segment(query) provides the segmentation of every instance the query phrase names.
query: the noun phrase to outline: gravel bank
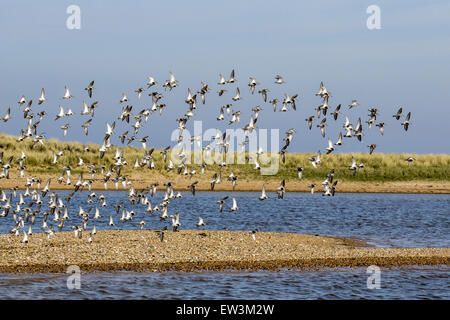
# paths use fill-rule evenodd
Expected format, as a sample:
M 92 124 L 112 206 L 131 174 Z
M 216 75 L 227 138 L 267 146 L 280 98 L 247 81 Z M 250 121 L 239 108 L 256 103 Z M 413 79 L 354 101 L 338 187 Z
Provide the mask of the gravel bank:
M 218 231 L 184 230 L 178 232 L 166 231 L 163 243 L 155 230 L 111 231 L 97 231 L 92 243 L 88 243 L 89 232 L 84 233 L 82 239 L 76 239 L 72 232 L 58 232 L 48 240 L 45 234 L 39 233 L 31 235 L 27 244 L 21 242 L 23 237 L 6 234 L 0 235 L 0 272 L 65 272 L 69 265 L 78 265 L 83 272 L 125 270 L 144 271 L 180 270 L 264 269 L 367 266 L 371 265 L 386 266 L 450 264 L 450 248 L 388 249 L 377 249 L 365 247 L 363 243 L 350 239 L 286 233 L 258 232 L 254 240 L 249 232 L 241 231 Z

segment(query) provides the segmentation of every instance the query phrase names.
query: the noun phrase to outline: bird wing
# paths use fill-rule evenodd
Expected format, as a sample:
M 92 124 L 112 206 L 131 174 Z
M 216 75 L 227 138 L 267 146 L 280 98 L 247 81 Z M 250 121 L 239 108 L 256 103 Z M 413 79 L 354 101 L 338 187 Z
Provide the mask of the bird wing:
M 234 79 L 235 75 L 235 73 L 234 68 L 231 72 L 230 77 L 230 79 Z

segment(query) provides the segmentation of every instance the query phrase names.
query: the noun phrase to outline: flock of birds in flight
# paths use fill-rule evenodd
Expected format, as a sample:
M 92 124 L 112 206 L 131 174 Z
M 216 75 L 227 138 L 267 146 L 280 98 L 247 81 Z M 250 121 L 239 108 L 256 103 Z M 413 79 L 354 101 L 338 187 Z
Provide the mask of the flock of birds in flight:
M 117 215 L 121 214 L 120 220 L 125 222 L 133 219 L 136 214 L 135 206 L 139 204 L 145 207 L 145 213 L 160 212 L 160 222 L 170 218 L 173 232 L 180 227 L 180 211 L 169 216 L 168 209 L 171 199 L 184 197 L 180 192 L 175 193 L 173 182 L 164 183 L 164 196 L 160 205 L 152 205 L 151 199 L 157 192 L 158 183 L 150 184 L 147 189 L 136 191 L 128 177 L 121 174 L 122 168 L 129 164 L 117 145 L 113 159 L 114 163 L 107 168 L 104 164 L 97 169 L 94 164 L 86 164 L 81 156 L 76 167 L 88 169 L 89 178 L 83 178 L 83 171 L 73 185 L 71 178 L 71 165 L 64 165 L 57 182 L 73 186 L 73 190 L 64 200 L 50 188 L 52 179 L 48 179 L 41 190 L 41 179 L 25 175 L 27 155 L 22 151 L 17 160 L 20 178 L 26 178 L 25 191 L 20 191 L 18 187 L 12 188 L 9 196 L 2 188 L 0 196 L 1 210 L 0 217 L 13 216 L 14 227 L 9 231 L 18 236 L 23 233 L 22 242 L 28 243 L 36 217 L 42 216 L 42 229 L 50 239 L 55 232 L 52 224 L 48 224 L 48 216 L 53 216 L 53 220 L 60 232 L 69 216 L 68 205 L 75 193 L 87 189 L 89 192 L 87 202 L 92 207 L 86 211 L 80 204 L 78 214 L 81 223 L 72 226 L 75 236 L 81 239 L 83 232 L 89 231 L 88 241 L 92 243 L 96 230 L 95 223 L 88 231 L 88 221 L 101 219 L 99 207 L 108 206 L 104 194 L 98 195 L 90 188 L 99 169 L 103 176 L 100 180 L 107 191 L 109 182 L 113 182 L 117 191 L 120 183 L 128 190 L 127 197 L 133 209 L 127 211 L 123 201 L 114 206 Z M 149 136 L 137 137 L 140 130 L 154 112 L 162 114 L 167 105 L 162 102 L 164 95 L 156 90 L 148 94 L 152 100 L 151 107 L 141 109 L 134 117 L 132 113 L 133 106 L 127 104 L 128 96 L 124 92 L 119 102 L 123 106 L 117 120 L 130 125 L 130 120 L 135 119 L 130 128 L 118 136 L 121 144 L 129 144 L 135 140 L 141 143 L 144 154 L 140 160 L 137 156 L 133 168 L 155 168 L 153 153 L 155 149 L 147 147 Z M 27 127 L 20 130 L 17 142 L 32 140 L 32 148 L 38 145 L 45 146 L 45 133 L 38 133 L 38 126 L 47 113 L 44 109 L 34 114 L 32 108 L 33 101 L 22 96 L 18 103 Z M 328 101 L 332 95 L 321 81 L 317 96 L 322 99 L 321 104 L 315 109 L 316 113 L 305 119 L 308 129 L 312 131 L 314 120 L 318 121 L 316 127 L 320 129 L 321 137 L 326 138 L 327 112 L 335 122 L 342 113 L 340 103 L 332 112 Z M 206 82 L 201 82 L 201 87 L 194 95 L 189 88 L 185 103 L 189 106 L 185 115 L 177 120 L 178 126 L 178 144 L 182 147 L 184 140 L 183 131 L 197 108 L 197 99 L 199 94 L 202 104 L 206 104 L 206 96 L 211 90 Z M 335 143 L 329 138 L 325 154 L 330 154 L 344 143 L 344 138 L 355 138 L 362 142 L 363 132 L 363 122 L 359 117 L 355 126 L 350 122 L 349 117 L 345 115 L 344 134 L 340 133 Z M 175 165 L 168 156 L 170 146 L 160 150 L 167 171 L 175 170 L 181 175 L 192 177 L 198 173 L 196 169 L 189 170 L 185 148 L 181 148 L 177 155 L 179 162 Z M 232 104 L 242 99 L 240 90 L 237 86 L 231 102 L 220 107 L 218 121 L 223 121 L 229 118 L 228 125 L 240 123 L 241 111 L 232 109 Z M 298 94 L 289 95 L 286 92 L 281 100 L 274 98 L 268 101 L 274 111 L 284 112 L 297 110 Z M 219 154 L 227 152 L 230 145 L 230 136 L 218 130 L 212 142 L 202 149 L 206 154 L 218 149 Z M 98 150 L 99 158 L 103 159 L 107 151 L 114 147 L 110 140 L 115 134 L 116 121 L 106 124 L 106 130 L 101 144 Z M 81 126 L 85 135 L 89 135 L 89 129 L 99 102 L 86 103 L 84 100 L 81 115 L 89 117 Z M 248 135 L 255 129 L 261 107 L 257 106 L 251 109 L 252 113 L 249 122 L 242 128 L 246 138 L 241 145 L 243 151 L 248 143 Z M 334 180 L 334 170 L 330 170 L 322 184 L 322 196 L 334 196 L 338 180 Z M 233 69 L 228 80 L 220 73 L 217 94 L 221 97 L 228 91 L 227 86 L 237 82 Z M 378 108 L 370 108 L 367 123 L 368 130 L 374 125 L 379 128 L 380 135 L 384 135 L 385 122 L 377 122 Z M 1 172 L 0 179 L 4 178 L 9 179 L 9 171 L 12 167 L 14 158 L 4 159 L 2 151 L 0 157 Z M 297 131 L 293 128 L 286 131 L 285 144 L 278 153 L 285 164 L 287 149 Z M 256 171 L 261 169 L 259 158 L 265 152 L 260 146 L 253 156 L 246 158 Z M 70 107 L 65 110 L 61 104 L 54 120 L 67 119 L 75 114 Z M 222 168 L 227 166 L 225 161 L 219 165 L 219 172 L 214 174 L 210 181 L 211 190 L 221 182 Z M 163 89 L 171 91 L 180 84 L 170 72 L 170 78 L 163 83 Z M 354 175 L 365 166 L 353 157 L 352 162 L 348 168 Z M 276 191 L 276 197 L 282 200 L 287 189 L 283 179 Z M 316 156 L 309 157 L 309 161 L 314 169 L 321 163 L 321 150 Z M 251 77 L 248 86 L 252 95 L 260 84 L 255 77 Z M 408 111 L 401 125 L 406 132 L 411 124 L 411 112 Z M 263 88 L 257 91 L 265 104 L 268 99 L 269 89 Z M 62 150 L 53 154 L 52 164 L 57 166 L 59 159 L 66 153 Z M 238 177 L 231 172 L 226 179 L 231 182 L 233 192 L 236 186 Z M 94 80 L 84 89 L 91 100 L 94 93 Z M 216 202 L 221 213 L 230 196 L 226 196 Z M 36 105 L 46 104 L 47 98 L 43 88 Z M 239 210 L 236 199 L 232 196 L 230 212 Z M 69 88 L 65 85 L 65 92 L 61 99 L 68 100 L 72 98 Z M 147 90 L 158 84 L 154 78 L 148 77 Z M 274 84 L 281 85 L 286 83 L 281 75 L 276 75 Z M 259 200 L 266 200 L 268 196 L 263 183 Z M 403 107 L 392 116 L 398 121 L 403 118 Z M 8 108 L 6 115 L 0 118 L 4 123 L 11 119 L 11 109 Z M 187 187 L 195 197 L 197 180 Z M 68 122 L 60 126 L 65 137 L 70 127 Z M 348 106 L 348 110 L 359 107 L 358 100 L 353 100 Z M 145 90 L 141 87 L 135 90 L 139 101 Z M 202 217 L 198 217 L 197 228 L 207 225 Z M 297 167 L 298 180 L 302 179 L 304 167 Z M 157 231 L 162 242 L 167 226 Z M 191 145 L 202 138 L 193 136 L 188 139 Z M 376 144 L 367 145 L 370 155 L 375 151 Z M 107 225 L 112 227 L 116 224 L 111 214 Z M 143 218 L 138 224 L 143 229 L 146 222 Z M 201 166 L 201 174 L 205 174 L 206 163 Z M 43 211 L 44 199 L 47 195 L 47 208 Z M 258 229 L 254 229 L 250 233 L 254 239 Z M 315 183 L 308 186 L 314 194 Z M 411 157 L 405 161 L 412 163 L 415 159 Z M 84 151 L 91 151 L 86 146 Z M 92 209 L 95 213 L 90 217 Z

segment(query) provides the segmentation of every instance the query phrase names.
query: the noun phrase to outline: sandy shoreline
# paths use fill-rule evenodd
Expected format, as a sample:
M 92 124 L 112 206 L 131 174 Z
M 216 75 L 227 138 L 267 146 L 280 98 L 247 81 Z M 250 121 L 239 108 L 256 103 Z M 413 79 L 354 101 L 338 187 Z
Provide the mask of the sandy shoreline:
M 83 233 L 83 239 L 75 239 L 73 232 L 57 232 L 49 241 L 42 232 L 31 235 L 29 244 L 20 243 L 23 237 L 6 234 L 0 235 L 0 272 L 65 272 L 70 265 L 77 265 L 84 272 L 129 270 L 134 271 L 192 270 L 261 269 L 331 267 L 350 267 L 375 265 L 382 266 L 421 265 L 450 265 L 450 248 L 402 248 L 378 249 L 366 247 L 363 243 L 350 239 L 286 233 L 258 232 L 254 241 L 250 233 L 245 231 L 218 231 L 184 230 L 178 232 L 166 231 L 165 241 L 161 242 L 158 234 L 153 230 L 141 230 L 123 231 L 101 230 L 95 235 L 93 244 L 88 243 L 88 232 Z
M 423 181 L 419 180 L 405 181 L 388 181 L 384 182 L 376 181 L 347 181 L 338 179 L 337 192 L 348 193 L 415 193 L 438 194 L 450 194 L 450 181 Z M 176 191 L 188 191 L 187 186 L 194 181 L 198 181 L 196 191 L 210 191 L 210 183 L 208 178 L 204 175 L 195 177 L 191 179 L 184 176 L 174 175 L 163 176 L 159 174 L 150 174 L 152 175 L 136 176 L 129 177 L 133 186 L 138 190 L 146 189 L 150 184 L 159 183 L 158 190 L 165 190 L 163 184 L 169 181 L 172 182 Z M 268 192 L 273 192 L 279 187 L 281 179 L 268 178 L 255 180 L 242 178 L 238 179 L 235 191 L 251 191 L 260 192 L 263 184 L 265 185 Z M 317 185 L 314 191 L 321 192 L 320 180 L 286 180 L 286 187 L 288 192 L 310 192 L 309 185 L 314 182 Z M 16 187 L 23 190 L 26 182 L 25 178 L 12 177 L 11 179 L 0 181 L 0 187 L 4 189 L 10 189 Z M 35 176 L 42 179 L 43 182 L 52 177 L 52 182 L 50 186 L 50 190 L 73 190 L 73 185 L 58 184 L 54 175 L 41 174 Z M 231 183 L 224 178 L 221 183 L 215 185 L 214 191 L 232 191 Z M 98 181 L 94 181 L 92 185 L 92 190 L 104 190 L 104 184 Z M 108 190 L 112 191 L 117 190 L 111 181 L 108 185 Z M 124 190 L 122 184 L 119 184 L 119 190 Z

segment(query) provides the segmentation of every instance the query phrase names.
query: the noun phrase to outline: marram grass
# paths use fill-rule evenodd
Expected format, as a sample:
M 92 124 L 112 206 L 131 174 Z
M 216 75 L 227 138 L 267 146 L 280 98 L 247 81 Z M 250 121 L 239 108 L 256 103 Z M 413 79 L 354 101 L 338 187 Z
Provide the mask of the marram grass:
M 321 163 L 315 170 L 307 158 L 317 155 L 312 153 L 302 154 L 286 153 L 286 163 L 279 163 L 279 168 L 276 175 L 262 176 L 259 171 L 253 169 L 253 163 L 228 165 L 223 171 L 224 179 L 231 171 L 242 179 L 262 181 L 276 179 L 297 180 L 297 174 L 296 167 L 304 167 L 303 179 L 308 180 L 314 180 L 323 179 L 331 169 L 335 169 L 335 177 L 345 181 L 401 181 L 424 180 L 437 181 L 450 180 L 450 154 L 429 154 L 425 155 L 413 154 L 392 154 L 374 153 L 370 155 L 366 153 L 339 153 L 327 155 L 322 154 Z M 101 165 L 109 166 L 114 162 L 113 158 L 116 149 L 114 145 L 101 160 L 98 150 L 101 146 L 94 144 L 83 144 L 76 142 L 64 142 L 53 139 L 45 141 L 45 146 L 38 145 L 33 148 L 32 140 L 28 139 L 22 142 L 16 142 L 16 137 L 0 133 L 0 152 L 4 152 L 3 159 L 4 163 L 10 156 L 13 156 L 12 170 L 16 170 L 18 166 L 16 160 L 23 150 L 27 157 L 24 163 L 26 167 L 26 175 L 41 174 L 60 174 L 63 165 L 72 165 L 72 173 L 87 172 L 87 167 L 76 167 L 80 156 L 86 164 L 93 164 L 97 167 Z M 119 146 L 128 164 L 124 167 L 122 172 L 131 176 L 151 171 L 147 168 L 132 169 L 137 156 L 140 161 L 145 151 L 141 148 Z M 152 153 L 156 166 L 155 170 L 165 176 L 167 175 L 166 166 L 158 149 Z M 355 176 L 348 169 L 352 162 L 352 156 L 356 159 L 358 164 L 363 163 L 365 168 L 359 170 Z M 64 154 L 56 165 L 52 164 L 53 155 L 62 150 Z M 220 167 L 216 164 L 207 165 L 207 173 L 218 172 Z M 196 164 L 189 164 L 189 170 L 195 169 L 200 173 L 200 167 Z M 416 160 L 410 164 L 404 160 L 411 156 Z M 83 151 L 86 146 L 91 149 L 87 152 Z

